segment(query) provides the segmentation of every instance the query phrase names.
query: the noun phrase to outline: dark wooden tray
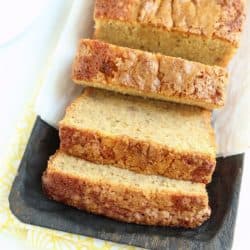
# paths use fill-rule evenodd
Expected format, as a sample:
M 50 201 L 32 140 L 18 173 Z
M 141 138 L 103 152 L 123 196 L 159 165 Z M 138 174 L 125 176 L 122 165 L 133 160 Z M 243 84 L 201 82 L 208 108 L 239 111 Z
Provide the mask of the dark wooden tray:
M 176 228 L 162 227 L 144 226 L 119 222 L 100 216 L 87 213 L 65 205 L 49 200 L 43 193 L 41 187 L 41 176 L 46 167 L 47 161 L 50 155 L 52 155 L 59 146 L 58 131 L 47 124 L 38 117 L 35 124 L 9 196 L 10 209 L 19 220 L 25 223 L 93 237 L 111 241 L 133 245 L 151 249 L 230 249 L 232 245 L 233 236 L 237 210 L 243 163 L 243 155 L 239 155 L 230 157 L 217 159 L 217 167 L 213 177 L 213 182 L 209 184 L 208 189 L 212 211 L 212 215 L 210 219 L 200 227 L 194 230 L 188 230 Z

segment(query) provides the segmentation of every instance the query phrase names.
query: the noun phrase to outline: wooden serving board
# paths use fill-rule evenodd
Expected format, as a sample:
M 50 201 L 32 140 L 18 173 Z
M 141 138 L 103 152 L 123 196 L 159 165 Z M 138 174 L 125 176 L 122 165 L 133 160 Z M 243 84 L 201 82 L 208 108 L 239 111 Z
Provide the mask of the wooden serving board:
M 25 223 L 92 237 L 152 249 L 226 249 L 230 249 L 232 245 L 238 202 L 242 174 L 243 160 L 243 154 L 225 158 L 218 158 L 216 170 L 214 174 L 212 183 L 208 187 L 209 197 L 212 210 L 211 218 L 204 224 L 198 228 L 193 230 L 189 229 L 147 226 L 123 223 L 100 216 L 81 211 L 71 207 L 49 200 L 43 193 L 41 187 L 41 176 L 46 167 L 49 156 L 53 154 L 59 146 L 59 142 L 58 131 L 44 122 L 38 116 L 32 132 L 11 191 L 9 197 L 10 208 L 14 215 L 21 221 Z

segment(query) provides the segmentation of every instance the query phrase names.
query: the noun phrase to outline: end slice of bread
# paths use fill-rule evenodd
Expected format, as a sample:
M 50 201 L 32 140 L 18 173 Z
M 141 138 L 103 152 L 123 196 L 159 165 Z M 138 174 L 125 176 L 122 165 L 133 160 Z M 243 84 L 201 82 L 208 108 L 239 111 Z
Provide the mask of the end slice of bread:
M 244 0 L 234 0 L 226 1 L 210 0 L 188 1 L 170 0 L 158 1 L 146 0 L 142 1 L 136 0 L 96 0 L 94 17 L 95 21 L 95 38 L 114 44 L 154 52 L 159 52 L 163 54 L 178 57 L 211 65 L 227 66 L 227 65 L 239 46 L 240 35 L 242 31 L 246 12 L 246 5 Z
M 163 177 L 138 174 L 125 169 L 121 169 L 107 165 L 99 165 L 77 158 L 68 155 L 59 151 L 50 158 L 47 169 L 44 173 L 42 179 L 43 189 L 48 196 L 53 199 L 89 212 L 102 215 L 125 222 L 152 225 L 187 227 L 193 228 L 200 225 L 209 218 L 211 212 L 208 203 L 208 196 L 204 184 L 194 183 L 187 181 L 181 181 L 173 180 Z
M 113 45 L 96 40 L 82 39 L 79 44 L 79 46 L 72 69 L 72 78 L 74 82 L 83 85 L 107 89 L 123 93 L 182 103 L 198 106 L 208 109 L 220 108 L 224 105 L 225 99 L 225 92 L 228 78 L 226 69 L 220 67 L 204 65 L 203 64 L 182 59 L 147 52 Z
M 59 125 L 61 143 L 60 148 L 69 154 L 90 161 L 101 164 L 112 164 L 122 168 L 126 168 L 140 173 L 149 174 L 162 175 L 170 178 L 194 181 L 206 183 L 210 182 L 216 163 L 215 156 L 215 143 L 214 132 L 211 126 L 211 112 L 197 107 L 160 101 L 148 100 L 138 97 L 122 95 L 113 92 L 90 88 L 86 88 L 83 94 L 72 103 L 68 108 L 65 116 Z

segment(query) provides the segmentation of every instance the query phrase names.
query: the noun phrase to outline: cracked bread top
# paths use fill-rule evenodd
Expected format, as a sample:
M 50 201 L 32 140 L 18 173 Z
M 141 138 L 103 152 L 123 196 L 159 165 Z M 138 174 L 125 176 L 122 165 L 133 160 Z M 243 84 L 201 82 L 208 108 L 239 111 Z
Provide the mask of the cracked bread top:
M 244 0 L 187 0 L 183 1 L 175 0 L 96 0 L 95 13 L 95 19 L 108 19 L 153 26 L 165 29 L 169 31 L 175 31 L 217 38 L 230 42 L 235 46 L 238 46 L 239 40 L 239 36 L 242 30 L 243 23 L 245 18 L 245 7 Z
M 190 103 L 186 101 L 194 101 L 190 104 L 205 107 L 209 109 L 223 106 L 225 99 L 225 90 L 228 80 L 226 69 L 216 66 L 210 66 L 199 63 L 177 58 L 147 52 L 113 45 L 96 40 L 82 39 L 80 41 L 78 51 L 73 66 L 72 73 L 72 77 L 75 82 L 89 85 L 98 83 L 107 87 L 111 85 L 119 87 L 125 92 L 130 88 L 135 89 L 139 95 L 155 94 L 154 98 L 165 100 L 168 97 L 177 97 L 182 100 L 177 102 Z

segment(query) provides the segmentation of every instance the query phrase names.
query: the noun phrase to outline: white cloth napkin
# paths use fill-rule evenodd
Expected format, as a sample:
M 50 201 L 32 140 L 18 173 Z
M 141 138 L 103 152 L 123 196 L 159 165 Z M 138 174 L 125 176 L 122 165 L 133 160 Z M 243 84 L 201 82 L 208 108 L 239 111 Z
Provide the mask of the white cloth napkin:
M 94 24 L 93 21 L 93 1 L 74 0 L 69 16 L 57 46 L 48 72 L 37 101 L 36 108 L 37 114 L 44 120 L 53 126 L 56 127 L 59 120 L 61 120 L 64 114 L 66 106 L 81 92 L 82 88 L 74 84 L 71 80 L 71 67 L 79 39 L 92 36 Z M 217 154 L 221 156 L 226 156 L 244 152 L 250 145 L 250 1 L 247 1 L 247 20 L 242 37 L 240 48 L 229 66 L 230 80 L 226 105 L 223 109 L 214 111 L 213 118 L 213 123 L 216 133 L 217 147 Z

